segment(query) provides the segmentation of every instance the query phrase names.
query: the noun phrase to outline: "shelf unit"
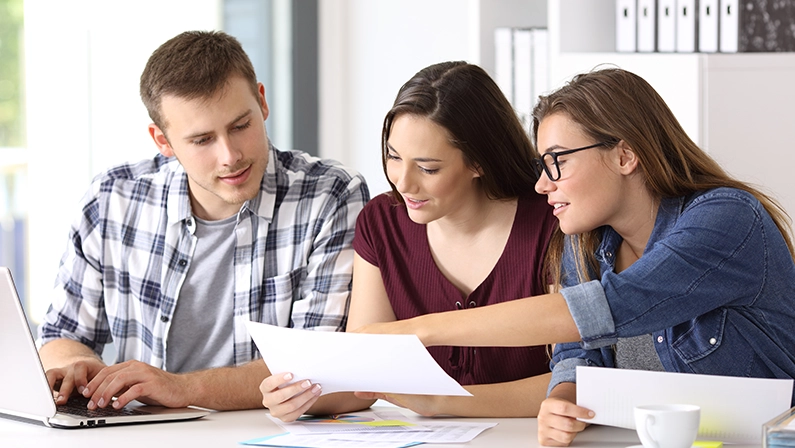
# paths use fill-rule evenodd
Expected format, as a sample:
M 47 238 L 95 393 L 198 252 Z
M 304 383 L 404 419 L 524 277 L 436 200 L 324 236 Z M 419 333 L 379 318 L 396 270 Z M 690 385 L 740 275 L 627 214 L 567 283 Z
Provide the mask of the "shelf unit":
M 712 155 L 729 172 L 740 179 L 755 184 L 778 199 L 791 215 L 795 215 L 795 177 L 791 173 L 795 161 L 795 127 L 791 123 L 795 117 L 791 109 L 795 101 L 795 53 L 615 53 L 615 0 L 550 0 L 548 4 L 548 27 L 550 31 L 550 77 L 552 86 L 557 87 L 576 74 L 590 70 L 602 64 L 613 65 L 633 72 L 643 77 L 660 93 L 693 140 Z

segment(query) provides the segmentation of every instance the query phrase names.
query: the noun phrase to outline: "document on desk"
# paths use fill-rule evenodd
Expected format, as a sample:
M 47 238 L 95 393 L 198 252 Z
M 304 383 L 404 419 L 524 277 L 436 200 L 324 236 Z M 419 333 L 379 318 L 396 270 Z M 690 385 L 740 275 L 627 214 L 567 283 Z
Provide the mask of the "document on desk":
M 758 444 L 761 436 L 761 427 L 766 422 L 790 408 L 793 386 L 793 379 L 768 379 L 735 377 L 578 366 L 576 371 L 577 385 L 577 404 L 595 412 L 595 418 L 583 421 L 611 426 L 635 429 L 633 411 L 634 406 L 654 404 L 693 404 L 701 407 L 701 420 L 698 437 L 729 442 Z
M 362 411 L 345 414 L 326 416 L 305 416 L 294 422 L 287 423 L 271 416 L 271 420 L 290 434 L 294 439 L 290 438 L 291 443 L 302 442 L 311 442 L 311 445 L 301 444 L 285 446 L 323 446 L 324 440 L 382 443 L 400 442 L 406 444 L 419 443 L 467 443 L 484 431 L 497 425 L 497 423 L 477 422 L 443 419 L 437 419 L 407 416 L 399 409 L 392 410 Z M 241 443 L 253 444 L 261 444 L 260 438 Z M 280 438 L 279 443 L 285 443 L 286 438 Z M 269 438 L 266 443 L 275 443 Z
M 313 331 L 279 327 L 248 321 L 247 328 L 270 371 L 274 373 L 291 372 L 297 381 L 308 379 L 322 387 L 322 393 L 362 391 L 406 394 L 472 396 L 438 365 L 415 335 L 387 335 Z

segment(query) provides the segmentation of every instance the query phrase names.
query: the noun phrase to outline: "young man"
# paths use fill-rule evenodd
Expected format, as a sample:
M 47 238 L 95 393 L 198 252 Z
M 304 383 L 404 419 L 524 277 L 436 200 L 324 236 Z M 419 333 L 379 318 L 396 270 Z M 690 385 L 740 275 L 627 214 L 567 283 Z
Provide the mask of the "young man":
M 356 216 L 370 197 L 364 179 L 352 170 L 293 151 L 279 151 L 269 143 L 264 123 L 269 114 L 263 85 L 257 82 L 251 62 L 236 39 L 221 32 L 184 32 L 165 43 L 152 54 L 141 77 L 141 96 L 153 122 L 148 129 L 160 153 L 155 159 L 115 167 L 95 179 L 84 198 L 59 269 L 55 294 L 40 331 L 40 354 L 58 404 L 66 402 L 72 393 L 90 397 L 88 408 L 123 406 L 132 399 L 172 407 L 192 405 L 221 410 L 262 407 L 258 384 L 269 374 L 243 324 L 248 319 L 276 325 L 334 331 L 343 329 L 350 291 L 353 251 L 351 247 Z M 104 345 L 113 341 L 118 349 L 117 364 L 106 366 L 100 358 Z

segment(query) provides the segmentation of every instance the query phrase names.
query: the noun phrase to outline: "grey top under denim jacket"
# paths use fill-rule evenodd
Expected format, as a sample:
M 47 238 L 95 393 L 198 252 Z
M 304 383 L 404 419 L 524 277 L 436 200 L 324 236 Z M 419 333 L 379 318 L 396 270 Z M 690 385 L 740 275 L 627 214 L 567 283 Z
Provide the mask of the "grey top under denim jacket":
M 552 361 L 553 373 L 549 391 L 561 382 L 575 382 L 576 365 L 615 367 L 613 347 L 617 339 L 651 333 L 658 354 L 666 371 L 746 377 L 791 378 L 795 377 L 795 264 L 779 230 L 760 202 L 748 192 L 730 188 L 718 188 L 683 197 L 662 199 L 655 225 L 642 257 L 621 273 L 615 273 L 615 256 L 622 239 L 611 227 L 604 227 L 600 246 L 595 254 L 601 270 L 600 280 L 579 283 L 569 243 L 563 258 L 563 294 L 582 338 L 582 342 L 557 344 Z

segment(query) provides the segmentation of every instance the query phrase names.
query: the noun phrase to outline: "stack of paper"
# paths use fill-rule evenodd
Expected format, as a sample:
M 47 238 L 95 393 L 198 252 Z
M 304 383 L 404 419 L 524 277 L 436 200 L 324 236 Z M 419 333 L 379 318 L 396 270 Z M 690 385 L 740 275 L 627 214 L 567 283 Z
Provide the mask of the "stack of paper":
M 795 408 L 791 408 L 765 424 L 764 427 L 763 448 L 772 448 L 791 447 L 795 446 Z
M 461 422 L 446 420 L 418 419 L 404 416 L 398 409 L 382 411 L 368 411 L 320 417 L 303 417 L 294 423 L 286 423 L 274 418 L 270 418 L 288 432 L 282 434 L 244 441 L 243 445 L 281 447 L 356 447 L 397 448 L 413 446 L 425 443 L 465 443 L 470 441 L 484 430 L 496 426 L 496 423 Z
M 390 335 L 323 332 L 285 328 L 247 321 L 247 329 L 272 373 L 291 372 L 297 381 L 309 380 L 322 386 L 322 393 L 363 391 L 388 393 L 466 396 L 472 396 L 438 365 L 416 335 Z M 354 413 L 322 417 L 304 417 L 293 424 L 272 419 L 288 433 L 241 442 L 248 445 L 314 448 L 339 446 L 352 447 L 359 446 L 393 448 L 412 446 L 426 442 L 447 443 L 466 443 L 483 431 L 497 424 L 409 418 L 396 409 L 387 411 Z

